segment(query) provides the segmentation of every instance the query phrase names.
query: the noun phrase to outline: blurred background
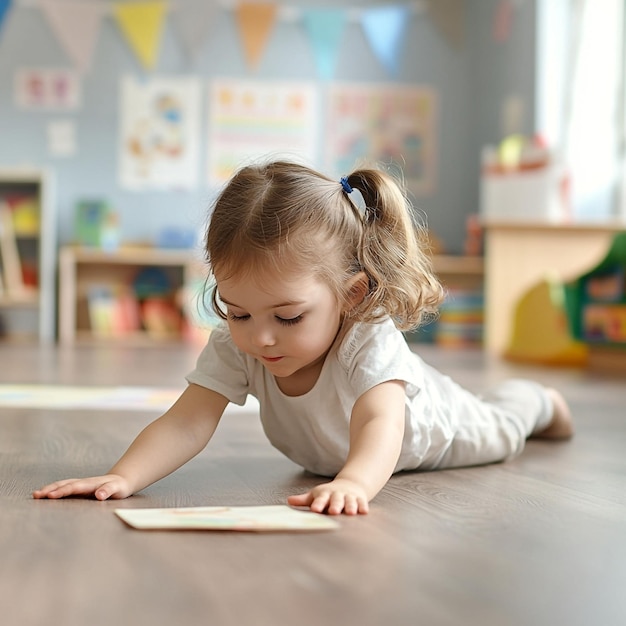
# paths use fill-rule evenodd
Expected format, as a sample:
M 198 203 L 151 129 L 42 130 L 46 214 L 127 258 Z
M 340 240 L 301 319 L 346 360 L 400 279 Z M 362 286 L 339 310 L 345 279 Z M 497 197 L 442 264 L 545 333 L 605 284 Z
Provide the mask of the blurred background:
M 624 105 L 624 9 L 620 0 L 426 0 L 390 2 L 371 0 L 244 2 L 233 0 L 177 0 L 146 2 L 99 0 L 0 0 L 0 196 L 6 204 L 2 267 L 5 296 L 2 315 L 11 334 L 19 325 L 11 311 L 28 286 L 34 289 L 40 335 L 55 338 L 57 305 L 73 311 L 65 327 L 80 327 L 80 296 L 57 269 L 62 248 L 75 244 L 113 254 L 132 244 L 158 249 L 197 249 L 212 198 L 235 168 L 266 154 L 300 159 L 338 178 L 360 164 L 374 163 L 402 175 L 417 209 L 427 218 L 435 254 L 461 259 L 460 265 L 441 267 L 452 283 L 465 266 L 473 274 L 472 289 L 482 288 L 484 235 L 490 224 L 586 225 L 619 231 L 626 215 L 623 199 Z M 88 280 L 93 308 L 103 294 L 103 277 Z M 136 293 L 146 286 L 134 274 L 122 278 Z M 556 264 L 553 269 L 571 278 L 582 267 Z M 78 281 L 76 254 L 66 262 L 66 273 Z M 164 276 L 152 276 L 155 294 L 168 289 Z M 185 257 L 168 261 L 188 270 Z M 157 261 L 139 259 L 141 271 Z M 467 257 L 478 257 L 479 264 L 465 265 Z M 596 245 L 608 251 L 609 236 Z

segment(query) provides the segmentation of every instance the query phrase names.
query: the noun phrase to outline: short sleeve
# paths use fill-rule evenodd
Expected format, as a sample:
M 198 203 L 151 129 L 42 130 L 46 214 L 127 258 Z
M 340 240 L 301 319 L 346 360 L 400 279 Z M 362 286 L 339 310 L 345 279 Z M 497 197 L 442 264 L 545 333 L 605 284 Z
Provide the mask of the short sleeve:
M 358 397 L 376 385 L 392 380 L 402 380 L 406 385 L 406 395 L 413 398 L 423 386 L 423 370 L 420 366 L 419 360 L 409 347 L 403 335 L 395 326 L 391 320 L 387 319 L 383 322 L 371 324 L 357 324 L 347 335 L 339 351 L 338 357 L 342 366 L 346 372 L 352 388 Z
M 232 403 L 241 405 L 245 403 L 249 388 L 246 357 L 235 345 L 226 326 L 220 326 L 211 332 L 208 342 L 198 357 L 195 369 L 185 377 L 187 381 L 212 390 L 223 395 Z

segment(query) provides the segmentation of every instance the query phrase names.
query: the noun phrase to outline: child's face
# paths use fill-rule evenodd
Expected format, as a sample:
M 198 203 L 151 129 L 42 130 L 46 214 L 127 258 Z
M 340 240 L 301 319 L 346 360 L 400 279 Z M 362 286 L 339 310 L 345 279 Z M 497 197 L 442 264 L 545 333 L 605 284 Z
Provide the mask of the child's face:
M 227 309 L 228 323 L 233 340 L 239 349 L 258 360 L 276 377 L 283 378 L 305 373 L 320 367 L 338 332 L 342 317 L 341 308 L 335 295 L 327 285 L 314 277 L 273 277 L 269 279 L 260 274 L 242 278 L 230 278 L 223 280 L 216 276 L 219 294 Z

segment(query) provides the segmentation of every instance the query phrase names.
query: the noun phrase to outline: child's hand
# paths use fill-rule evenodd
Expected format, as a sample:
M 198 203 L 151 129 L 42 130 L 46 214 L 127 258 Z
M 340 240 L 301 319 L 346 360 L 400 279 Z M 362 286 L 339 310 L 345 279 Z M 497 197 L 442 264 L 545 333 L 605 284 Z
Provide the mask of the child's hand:
M 109 498 L 118 499 L 122 499 L 132 495 L 132 491 L 128 484 L 127 480 L 117 475 L 112 474 L 108 475 L 81 479 L 69 479 L 58 481 L 33 492 L 33 498 L 38 499 L 57 499 L 69 496 L 80 495 L 93 495 L 99 500 L 105 500 Z
M 288 503 L 293 506 L 308 506 L 311 511 L 321 513 L 325 511 L 332 516 L 344 513 L 348 515 L 366 514 L 369 509 L 367 496 L 364 488 L 356 482 L 344 479 L 336 479 L 331 482 L 319 485 L 304 494 L 291 496 L 288 499 Z

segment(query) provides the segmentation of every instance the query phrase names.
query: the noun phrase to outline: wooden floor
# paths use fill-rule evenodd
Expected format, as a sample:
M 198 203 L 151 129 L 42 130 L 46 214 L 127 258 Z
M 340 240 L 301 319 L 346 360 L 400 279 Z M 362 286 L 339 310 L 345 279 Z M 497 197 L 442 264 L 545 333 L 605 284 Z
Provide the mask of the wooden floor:
M 563 444 L 530 441 L 524 454 L 512 463 L 478 468 L 395 476 L 373 502 L 369 516 L 340 519 L 341 530 L 315 535 L 132 531 L 113 514 L 113 508 L 284 503 L 286 496 L 316 482 L 268 445 L 253 414 L 229 414 L 208 448 L 180 471 L 123 503 L 87 500 L 37 501 L 30 499 L 32 489 L 58 478 L 104 472 L 117 459 L 137 432 L 156 415 L 142 412 L 67 411 L 0 408 L 0 622 L 7 626 L 149 626 L 174 625 L 303 626 L 316 625 L 401 626 L 472 625 L 495 626 L 624 626 L 626 616 L 626 380 L 576 371 L 529 369 L 488 359 L 478 352 L 456 352 L 422 348 L 425 358 L 474 390 L 511 375 L 530 376 L 560 387 L 571 401 L 579 429 L 575 440 Z M 194 365 L 194 348 L 132 349 L 111 348 L 39 349 L 0 344 L 0 383 L 40 383 L 184 386 L 183 375 Z

